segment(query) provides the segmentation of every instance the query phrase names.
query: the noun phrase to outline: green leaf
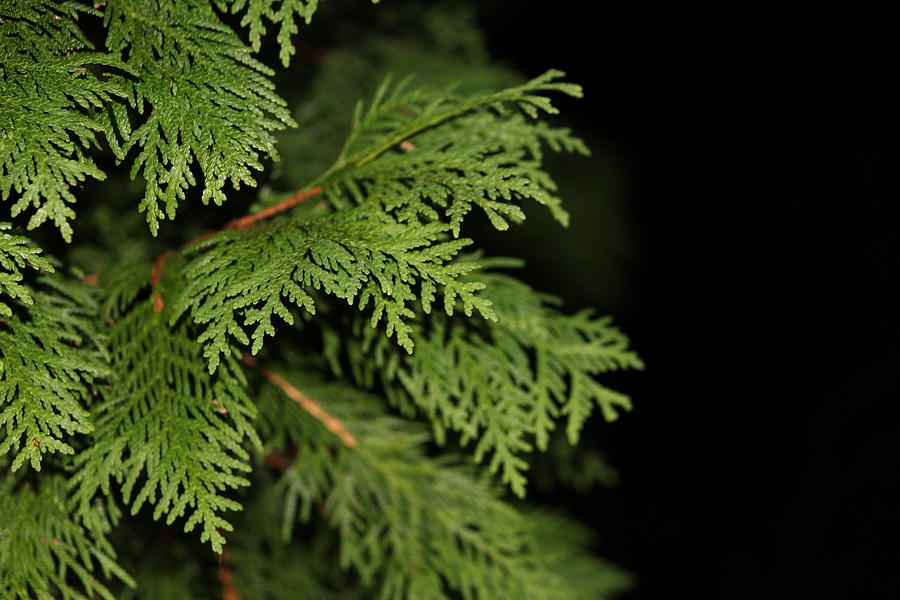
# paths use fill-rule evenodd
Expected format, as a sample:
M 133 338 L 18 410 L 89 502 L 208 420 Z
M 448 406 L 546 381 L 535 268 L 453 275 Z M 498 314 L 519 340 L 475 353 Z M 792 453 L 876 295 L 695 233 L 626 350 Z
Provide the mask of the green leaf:
M 420 225 L 399 223 L 370 205 L 331 214 L 284 220 L 247 230 L 225 230 L 196 245 L 196 252 L 184 270 L 186 282 L 180 295 L 175 301 L 171 323 L 187 312 L 204 330 L 198 339 L 205 345 L 204 354 L 208 359 L 210 372 L 214 372 L 223 353 L 227 352 L 232 337 L 242 344 L 251 344 L 254 355 L 261 348 L 265 335 L 274 335 L 273 315 L 292 325 L 291 305 L 315 314 L 315 294 L 321 291 L 362 309 L 372 306 L 371 327 L 384 320 L 388 336 L 395 336 L 398 343 L 410 353 L 413 344 L 407 321 L 414 315 L 412 306 L 421 296 L 425 305 L 429 305 L 436 289 L 440 289 L 450 312 L 458 299 L 467 315 L 475 311 L 492 319 L 491 304 L 480 297 L 481 282 L 464 280 L 464 276 L 478 268 L 478 264 L 452 262 L 452 258 L 471 240 L 445 240 L 446 225 L 439 223 Z
M 262 171 L 262 158 L 278 159 L 273 132 L 294 124 L 284 100 L 275 94 L 271 69 L 252 57 L 253 50 L 244 44 L 233 30 L 222 22 L 207 0 L 187 0 L 175 3 L 152 0 L 109 0 L 105 9 L 105 22 L 108 28 L 106 44 L 112 52 L 127 53 L 127 66 L 140 77 L 121 82 L 128 88 L 128 104 L 136 111 L 137 123 L 133 125 L 127 112 L 120 109 L 111 112 L 114 124 L 126 141 L 116 152 L 121 160 L 134 147 L 140 148 L 131 168 L 132 178 L 140 173 L 146 181 L 146 190 L 139 208 L 146 213 L 151 232 L 156 236 L 160 219 L 174 219 L 178 204 L 185 199 L 187 190 L 202 180 L 202 202 L 220 205 L 227 199 L 222 189 L 228 181 L 236 190 L 243 184 L 255 186 L 254 171 Z
M 295 20 L 299 18 L 309 24 L 313 15 L 318 8 L 319 0 L 231 0 L 231 10 L 233 14 L 245 13 L 241 21 L 241 26 L 249 28 L 250 42 L 254 52 L 259 52 L 261 45 L 261 41 L 266 32 L 265 19 L 278 27 L 277 40 L 279 47 L 279 57 L 284 67 L 288 66 L 292 55 L 296 52 L 292 36 L 298 32 L 298 27 Z M 225 3 L 219 2 L 224 7 Z
M 618 411 L 632 408 L 629 398 L 602 385 L 596 376 L 612 370 L 644 368 L 641 360 L 628 346 L 628 339 L 605 318 L 595 318 L 588 310 L 566 316 L 548 305 L 552 300 L 509 276 L 483 271 L 478 277 L 486 286 L 482 294 L 492 302 L 497 321 L 475 323 L 435 315 L 426 320 L 421 317 L 411 322 L 410 335 L 417 347 L 412 355 L 401 355 L 364 329 L 359 338 L 329 336 L 326 346 L 332 365 L 339 365 L 342 347 L 357 384 L 372 387 L 378 374 L 390 401 L 410 416 L 419 410 L 432 422 L 438 442 L 443 442 L 446 430 L 459 432 L 462 444 L 473 444 L 475 461 L 484 462 L 519 496 L 525 496 L 527 462 L 521 457 L 535 448 L 544 451 L 559 417 L 565 417 L 568 439 L 575 444 L 586 419 L 597 405 L 608 422 L 616 419 Z
M 525 84 L 493 93 L 461 96 L 448 89 L 411 88 L 409 78 L 394 86 L 386 79 L 366 109 L 358 108 L 354 126 L 336 163 L 316 181 L 327 184 L 327 197 L 337 209 L 367 201 L 376 202 L 402 222 L 449 220 L 454 236 L 458 236 L 463 219 L 477 205 L 499 230 L 507 229 L 509 221 L 520 222 L 526 218 L 520 202 L 530 199 L 548 207 L 555 218 L 565 226 L 569 218 L 555 194 L 556 185 L 542 167 L 543 147 L 587 154 L 587 147 L 567 129 L 550 128 L 546 123 L 533 120 L 537 107 L 548 113 L 556 112 L 545 93 L 555 91 L 580 96 L 579 86 L 554 82 L 563 73 L 552 71 Z M 526 116 L 508 107 L 527 107 Z
M 112 600 L 116 598 L 97 575 L 108 581 L 112 576 L 133 587 L 135 582 L 115 561 L 115 551 L 105 536 L 105 532 L 87 531 L 71 517 L 67 509 L 64 477 L 57 475 L 42 476 L 37 491 L 27 483 L 19 483 L 11 476 L 0 478 L 0 595 L 6 599 L 45 599 L 86 600 L 91 597 Z
M 3 301 L 4 295 L 13 300 L 29 306 L 33 304 L 33 300 L 30 290 L 20 283 L 23 278 L 22 269 L 28 268 L 51 273 L 55 270 L 48 260 L 40 255 L 41 250 L 30 243 L 28 237 L 11 235 L 4 232 L 12 228 L 11 224 L 0 222 L 0 317 L 12 316 L 12 308 Z
M 41 279 L 42 287 L 34 293 L 34 302 L 26 315 L 10 314 L 0 320 L 0 455 L 12 451 L 15 455 L 12 465 L 13 472 L 28 460 L 34 469 L 40 470 L 42 458 L 49 453 L 73 454 L 74 450 L 67 439 L 75 434 L 85 434 L 93 430 L 87 406 L 97 382 L 108 374 L 103 338 L 95 327 L 98 308 L 93 288 L 85 284 L 48 276 Z
M 128 70 L 122 63 L 109 54 L 85 51 L 92 47 L 76 24 L 79 15 L 98 15 L 97 11 L 76 2 L 51 2 L 44 0 L 23 0 L 14 2 L 0 2 L 0 146 L 0 200 L 14 199 L 11 216 L 33 209 L 28 225 L 30 230 L 50 219 L 66 241 L 71 241 L 73 232 L 70 221 L 75 217 L 73 188 L 89 177 L 100 180 L 106 176 L 88 155 L 88 149 L 98 143 L 98 132 L 112 138 L 112 130 L 94 115 L 95 110 L 124 95 L 124 90 L 118 83 L 103 76 L 98 68 L 109 67 Z
M 322 383 L 310 374 L 295 373 L 290 379 L 340 421 L 357 438 L 358 446 L 347 449 L 325 426 L 272 387 L 266 386 L 260 398 L 261 429 L 274 448 L 296 447 L 296 455 L 270 493 L 282 497 L 285 508 L 285 539 L 295 519 L 310 520 L 315 506 L 338 535 L 340 565 L 357 573 L 366 596 L 396 600 L 468 598 L 474 600 L 525 598 L 538 600 L 581 599 L 586 591 L 606 594 L 627 586 L 627 578 L 607 564 L 585 555 L 584 548 L 591 540 L 565 519 L 523 514 L 499 498 L 495 490 L 452 456 L 429 458 L 424 446 L 429 440 L 421 426 L 385 414 L 383 401 L 340 385 Z
M 224 493 L 249 484 L 242 474 L 250 470 L 243 442 L 247 440 L 260 445 L 252 424 L 256 412 L 245 391 L 244 372 L 230 353 L 215 376 L 208 375 L 198 346 L 185 325 L 170 329 L 148 299 L 138 304 L 113 325 L 110 340 L 114 378 L 102 401 L 94 410 L 96 429 L 88 448 L 75 457 L 76 471 L 71 482 L 81 515 L 90 511 L 96 493 L 109 494 L 111 481 L 120 485 L 123 500 L 135 515 L 145 503 L 153 506 L 153 519 L 166 518 L 167 525 L 186 515 L 185 532 L 201 525 L 201 541 L 209 542 L 215 552 L 220 552 L 225 541 L 222 532 L 232 529 L 221 513 L 241 509 L 241 504 Z

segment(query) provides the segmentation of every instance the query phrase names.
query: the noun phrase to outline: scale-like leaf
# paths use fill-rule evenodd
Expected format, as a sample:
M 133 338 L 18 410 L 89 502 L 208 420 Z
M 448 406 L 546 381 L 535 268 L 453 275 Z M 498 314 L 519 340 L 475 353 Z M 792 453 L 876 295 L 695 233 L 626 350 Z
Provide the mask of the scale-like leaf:
M 220 204 L 225 200 L 223 188 L 228 181 L 236 190 L 241 184 L 256 185 L 253 172 L 262 170 L 262 158 L 277 158 L 273 132 L 294 124 L 283 100 L 274 93 L 273 71 L 252 57 L 253 50 L 244 44 L 233 30 L 223 23 L 208 1 L 109 0 L 104 11 L 108 33 L 106 44 L 110 51 L 127 54 L 127 66 L 141 76 L 122 82 L 128 88 L 128 103 L 137 113 L 136 125 L 122 106 L 113 107 L 112 114 L 116 128 L 126 141 L 115 150 L 122 159 L 132 147 L 139 149 L 132 167 L 132 177 L 140 173 L 147 183 L 140 209 L 146 212 L 151 231 L 156 234 L 161 219 L 174 219 L 179 202 L 185 198 L 188 189 L 202 181 L 202 201 Z
M 42 599 L 86 600 L 90 598 L 113 600 L 114 596 L 104 583 L 114 577 L 129 585 L 134 586 L 132 578 L 116 562 L 115 550 L 105 536 L 107 531 L 86 531 L 68 512 L 65 478 L 59 475 L 46 475 L 41 478 L 38 489 L 11 476 L 0 477 L 0 597 L 11 600 Z
M 308 521 L 315 506 L 339 534 L 340 566 L 356 571 L 368 596 L 390 600 L 527 598 L 535 600 L 555 600 L 599 597 L 628 583 L 608 564 L 583 554 L 590 537 L 578 533 L 566 519 L 538 514 L 526 516 L 499 498 L 495 490 L 450 455 L 435 461 L 423 449 L 429 438 L 421 426 L 387 415 L 381 400 L 339 385 L 323 384 L 309 374 L 292 377 L 305 392 L 320 402 L 354 434 L 359 444 L 349 449 L 317 420 L 284 398 L 281 391 L 267 386 L 260 399 L 261 429 L 275 447 L 292 444 L 297 456 L 270 493 L 279 494 L 285 504 L 285 537 L 297 516 Z M 555 535 L 552 546 L 542 543 Z
M 69 438 L 75 434 L 85 434 L 93 430 L 87 404 L 100 379 L 108 374 L 103 338 L 97 330 L 96 321 L 99 312 L 94 290 L 82 282 L 65 280 L 57 275 L 42 278 L 40 286 L 33 293 L 33 303 L 26 312 L 16 312 L 0 318 L 0 455 L 9 452 L 16 453 L 11 467 L 15 471 L 28 460 L 34 469 L 40 470 L 42 459 L 48 453 L 72 454 L 74 450 Z
M 478 268 L 476 263 L 458 263 L 450 261 L 470 239 L 445 240 L 446 225 L 434 223 L 421 226 L 399 223 L 370 205 L 326 215 L 286 220 L 248 230 L 226 230 L 197 245 L 198 252 L 185 269 L 186 283 L 176 303 L 172 320 L 189 311 L 193 320 L 206 328 L 198 339 L 206 345 L 204 353 L 213 372 L 233 337 L 242 344 L 251 344 L 254 354 L 262 347 L 264 335 L 274 335 L 273 315 L 293 324 L 290 304 L 315 313 L 314 293 L 319 290 L 363 309 L 372 304 L 371 325 L 385 320 L 387 331 L 408 351 L 413 351 L 407 321 L 413 314 L 412 303 L 420 303 L 428 311 L 437 291 L 442 292 L 446 309 L 451 312 L 458 298 L 467 316 L 474 310 L 491 319 L 491 306 L 476 293 L 484 286 L 476 281 L 463 281 L 463 276 Z
M 438 442 L 444 441 L 446 429 L 460 433 L 462 444 L 474 444 L 475 459 L 487 462 L 491 472 L 500 472 L 502 480 L 520 497 L 525 493 L 527 463 L 522 456 L 536 447 L 544 451 L 559 417 L 566 417 L 566 430 L 570 443 L 575 444 L 585 420 L 598 405 L 607 421 L 615 420 L 618 410 L 630 410 L 630 398 L 599 383 L 597 375 L 613 370 L 644 367 L 642 362 L 628 346 L 628 339 L 605 318 L 595 318 L 588 310 L 567 316 L 547 304 L 553 300 L 509 276 L 483 271 L 478 278 L 487 286 L 482 295 L 491 300 L 497 319 L 492 322 L 470 322 L 437 314 L 411 321 L 409 334 L 417 346 L 412 355 L 402 355 L 367 328 L 358 326 L 359 338 L 339 337 L 325 328 L 325 348 L 337 373 L 342 372 L 342 349 L 358 384 L 370 387 L 380 380 L 390 400 L 409 416 L 420 410 L 432 423 Z
M 76 457 L 77 471 L 71 481 L 81 514 L 91 511 L 92 500 L 99 491 L 109 495 L 113 481 L 120 486 L 123 499 L 135 514 L 145 504 L 152 505 L 154 520 L 165 515 L 168 525 L 186 514 L 185 532 L 201 525 L 201 541 L 208 541 L 217 553 L 225 542 L 222 532 L 232 529 L 221 513 L 240 509 L 240 504 L 224 493 L 249 484 L 242 473 L 250 470 L 244 440 L 259 442 L 251 423 L 256 411 L 245 393 L 243 372 L 230 353 L 214 377 L 206 371 L 199 344 L 191 338 L 185 325 L 169 329 L 160 313 L 153 312 L 152 301 L 143 301 L 115 321 L 110 336 L 113 379 L 103 401 L 94 410 L 96 429 L 90 446 Z
M 106 177 L 87 153 L 88 148 L 97 144 L 97 133 L 111 134 L 111 130 L 91 113 L 125 94 L 120 84 L 99 75 L 98 67 L 128 68 L 109 54 L 89 51 L 92 47 L 76 23 L 80 15 L 99 15 L 99 11 L 76 2 L 53 2 L 46 0 L 0 1 L 0 200 L 14 199 L 11 216 L 33 210 L 27 227 L 34 228 L 49 220 L 59 229 L 64 239 L 71 241 L 73 232 L 70 221 L 75 217 L 73 188 L 88 177 L 101 180 Z

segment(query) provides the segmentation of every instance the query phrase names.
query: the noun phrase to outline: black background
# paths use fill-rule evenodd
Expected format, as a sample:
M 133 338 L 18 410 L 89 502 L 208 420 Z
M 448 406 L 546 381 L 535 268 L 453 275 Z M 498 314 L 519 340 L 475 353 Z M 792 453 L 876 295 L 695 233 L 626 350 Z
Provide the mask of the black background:
M 585 87 L 587 99 L 562 106 L 572 122 L 614 151 L 627 183 L 623 204 L 633 229 L 637 257 L 627 263 L 626 301 L 614 306 L 616 316 L 647 363 L 647 370 L 622 380 L 620 387 L 633 396 L 636 410 L 613 425 L 594 424 L 591 430 L 623 476 L 619 487 L 569 501 L 569 511 L 589 521 L 602 534 L 602 553 L 635 572 L 641 582 L 626 598 L 661 598 L 676 593 L 725 598 L 900 598 L 897 543 L 891 540 L 898 507 L 892 489 L 898 469 L 897 421 L 885 414 L 898 397 L 897 304 L 887 290 L 897 271 L 896 224 L 888 209 L 896 200 L 896 131 L 890 119 L 891 41 L 886 15 L 790 8 L 714 11 L 566 1 L 539 11 L 517 2 L 495 2 L 484 12 L 494 56 L 507 58 L 528 75 L 556 66 Z

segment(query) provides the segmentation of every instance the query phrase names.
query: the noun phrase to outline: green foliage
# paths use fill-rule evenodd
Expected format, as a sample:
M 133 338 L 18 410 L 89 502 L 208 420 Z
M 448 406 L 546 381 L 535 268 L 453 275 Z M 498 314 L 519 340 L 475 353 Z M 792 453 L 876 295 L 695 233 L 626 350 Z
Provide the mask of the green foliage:
M 0 593 L 4 599 L 49 599 L 82 600 L 100 598 L 111 600 L 115 597 L 93 574 L 97 566 L 105 578 L 113 576 L 132 586 L 132 578 L 116 564 L 114 549 L 102 532 L 86 533 L 71 515 L 66 504 L 65 479 L 59 475 L 44 475 L 37 490 L 11 476 L 0 478 Z
M 74 448 L 66 438 L 75 434 L 84 434 L 93 430 L 87 406 L 101 379 L 108 373 L 104 338 L 92 320 L 97 312 L 97 302 L 91 287 L 78 281 L 68 281 L 58 276 L 47 276 L 41 279 L 42 287 L 28 293 L 34 300 L 27 315 L 9 314 L 0 321 L 0 433 L 0 456 L 11 451 L 16 455 L 12 463 L 13 472 L 28 460 L 34 469 L 40 470 L 43 457 L 49 453 L 73 454 Z
M 125 142 L 115 148 L 120 159 L 134 146 L 141 148 L 132 166 L 132 177 L 140 172 L 146 181 L 146 192 L 140 205 L 155 235 L 159 219 L 174 218 L 179 201 L 184 200 L 187 189 L 197 183 L 192 167 L 196 160 L 205 181 L 201 200 L 221 204 L 226 199 L 222 188 L 229 179 L 236 190 L 242 184 L 257 185 L 252 172 L 262 170 L 261 156 L 276 157 L 273 132 L 293 123 L 282 99 L 275 94 L 271 68 L 252 58 L 252 52 L 228 26 L 222 23 L 207 0 L 189 0 L 176 3 L 145 0 L 124 2 L 110 1 L 106 9 L 107 47 L 115 53 L 128 53 L 127 66 L 141 75 L 138 80 L 127 80 L 128 100 L 141 119 L 135 128 L 122 105 L 110 105 L 115 124 Z
M 535 292 L 526 285 L 506 275 L 488 272 L 478 274 L 497 317 L 495 322 L 481 323 L 432 315 L 410 325 L 410 335 L 416 345 L 416 352 L 404 357 L 368 328 L 358 327 L 361 337 L 344 340 L 331 329 L 323 329 L 326 353 L 337 375 L 342 374 L 342 354 L 346 356 L 356 383 L 371 388 L 378 378 L 390 401 L 410 417 L 420 410 L 432 424 L 438 441 L 443 444 L 447 429 L 460 433 L 462 445 L 475 442 L 474 457 L 480 463 L 490 454 L 489 471 L 498 472 L 518 497 L 525 495 L 527 461 L 521 456 L 536 447 L 545 452 L 556 418 L 565 416 L 568 441 L 576 445 L 583 424 L 597 404 L 608 422 L 617 419 L 617 409 L 631 409 L 629 398 L 602 385 L 595 376 L 611 370 L 644 367 L 640 359 L 628 347 L 628 340 L 605 318 L 594 318 L 588 310 L 566 316 L 547 305 L 555 299 Z M 494 266 L 518 266 L 515 261 L 494 261 Z
M 241 26 L 249 28 L 250 41 L 254 52 L 260 51 L 261 41 L 266 32 L 265 19 L 278 26 L 277 40 L 280 48 L 279 57 L 284 67 L 288 66 L 291 58 L 296 51 L 291 37 L 299 31 L 295 19 L 300 18 L 309 24 L 313 15 L 318 7 L 319 0 L 231 0 L 231 10 L 234 14 L 246 11 L 241 21 Z M 220 6 L 225 9 L 226 2 L 220 2 Z
M 480 220 L 491 233 L 519 224 L 538 203 L 562 226 L 570 220 L 544 163 L 548 151 L 587 155 L 587 147 L 566 128 L 550 125 L 551 97 L 582 95 L 554 69 L 528 82 L 489 62 L 473 11 L 451 6 L 378 18 L 385 35 L 334 23 L 335 38 L 354 38 L 347 48 L 323 51 L 320 65 L 303 64 L 287 76 L 295 113 L 275 90 L 275 71 L 255 57 L 272 41 L 285 67 L 295 53 L 294 37 L 319 9 L 319 0 L 110 0 L 98 3 L 0 0 L 0 195 L 11 211 L 0 223 L 0 596 L 14 598 L 200 598 L 228 596 L 230 585 L 245 598 L 530 599 L 608 598 L 629 585 L 631 577 L 592 554 L 593 538 L 583 525 L 522 502 L 534 453 L 549 450 L 554 482 L 582 488 L 612 473 L 599 456 L 574 446 L 595 406 L 609 422 L 632 405 L 598 379 L 611 370 L 643 368 L 622 332 L 589 311 L 562 313 L 554 299 L 490 268 L 514 267 L 516 261 L 483 259 L 478 247 Z M 254 186 L 265 183 L 249 217 L 229 221 L 194 204 L 254 202 L 240 184 Z M 288 161 L 263 179 L 267 160 L 278 160 L 276 136 L 297 118 L 309 126 L 282 136 Z M 57 226 L 63 241 L 18 233 L 48 221 Z M 179 214 L 178 226 L 160 233 L 160 222 Z M 74 244 L 75 198 L 82 208 Z M 411 31 L 399 42 L 391 28 Z M 450 447 L 472 449 L 474 460 Z
M 29 243 L 28 237 L 11 235 L 4 232 L 12 228 L 9 223 L 0 222 L 0 317 L 12 316 L 12 308 L 2 300 L 4 295 L 25 305 L 33 305 L 33 299 L 28 288 L 20 283 L 23 278 L 22 269 L 29 268 L 53 273 L 54 269 L 48 260 L 40 255 L 41 250 Z M 2 362 L 0 362 L 0 373 L 2 373 Z
M 317 57 L 322 66 L 301 93 L 286 96 L 295 107 L 294 116 L 304 127 L 283 131 L 279 136 L 279 151 L 285 161 L 273 171 L 273 178 L 278 185 L 293 189 L 306 185 L 329 168 L 344 146 L 349 119 L 359 98 L 369 98 L 386 80 L 401 81 L 411 78 L 415 89 L 450 90 L 457 96 L 467 96 L 521 84 L 524 80 L 518 73 L 488 60 L 487 49 L 471 6 L 461 3 L 445 4 L 437 3 L 413 14 L 397 11 L 377 10 L 375 16 L 384 16 L 374 28 L 368 27 L 366 36 L 357 36 Z
M 586 147 L 566 129 L 553 129 L 540 122 L 529 121 L 511 110 L 516 107 L 532 119 L 541 112 L 556 113 L 546 94 L 551 91 L 581 97 L 580 86 L 555 81 L 563 72 L 549 71 L 525 84 L 489 94 L 458 95 L 449 90 L 410 89 L 410 79 L 392 87 L 387 80 L 380 86 L 367 110 L 358 104 L 353 120 L 355 124 L 336 162 L 319 180 L 330 183 L 328 198 L 338 209 L 346 205 L 346 199 L 379 201 L 386 211 L 394 213 L 401 222 L 434 221 L 444 216 L 449 217 L 454 236 L 458 236 L 462 220 L 474 204 L 479 206 L 499 230 L 508 228 L 507 218 L 520 222 L 525 216 L 516 201 L 531 199 L 547 205 L 559 222 L 566 223 L 567 216 L 558 199 L 551 194 L 556 185 L 541 168 L 542 144 L 546 143 L 553 149 L 587 153 Z
M 207 373 L 200 356 L 200 348 L 190 336 L 186 325 L 168 329 L 161 315 L 153 312 L 151 301 L 143 301 L 119 318 L 111 327 L 110 342 L 114 378 L 104 398 L 93 411 L 97 427 L 90 446 L 76 457 L 77 471 L 72 480 L 81 513 L 87 513 L 98 490 L 109 495 L 111 480 L 120 485 L 123 499 L 134 515 L 146 502 L 154 507 L 154 520 L 166 515 L 168 525 L 188 513 L 185 532 L 202 525 L 201 541 L 209 541 L 215 551 L 220 552 L 224 541 L 221 530 L 230 532 L 231 526 L 220 514 L 227 510 L 240 510 L 240 504 L 222 493 L 249 483 L 240 473 L 249 471 L 248 453 L 243 446 L 245 440 L 260 444 L 252 422 L 256 410 L 245 391 L 243 373 L 230 354 L 214 377 Z
M 13 192 L 20 197 L 12 204 L 11 215 L 15 216 L 32 207 L 35 211 L 28 223 L 29 229 L 35 228 L 49 219 L 58 227 L 64 239 L 71 242 L 72 232 L 70 221 L 76 214 L 69 205 L 77 200 L 70 189 L 88 177 L 102 180 L 105 176 L 87 154 L 87 148 L 97 143 L 97 132 L 111 133 L 92 113 L 124 94 L 119 85 L 98 75 L 96 67 L 124 67 L 114 56 L 99 52 L 89 52 L 93 47 L 78 27 L 79 15 L 97 16 L 100 12 L 76 2 L 52 2 L 45 0 L 3 0 L 0 4 L 0 199 L 9 200 Z
M 458 298 L 467 317 L 475 310 L 489 319 L 494 318 L 489 303 L 474 294 L 484 286 L 478 281 L 459 282 L 461 277 L 478 268 L 477 262 L 449 262 L 471 239 L 445 240 L 448 231 L 458 238 L 462 220 L 474 204 L 480 206 L 499 230 L 508 227 L 505 218 L 524 219 L 519 200 L 530 197 L 548 206 L 561 221 L 567 219 L 557 200 L 546 192 L 555 185 L 540 167 L 542 141 L 557 149 L 583 150 L 583 145 L 565 130 L 555 130 L 508 112 L 510 103 L 534 117 L 539 110 L 555 111 L 543 93 L 555 90 L 579 96 L 579 87 L 553 81 L 560 73 L 552 71 L 528 83 L 496 93 L 459 97 L 443 91 L 406 91 L 406 85 L 382 85 L 367 111 L 358 106 L 353 130 L 333 166 L 318 179 L 336 212 L 323 216 L 311 216 L 246 231 L 227 230 L 192 248 L 201 253 L 186 270 L 189 283 L 181 294 L 173 320 L 189 309 L 195 322 L 209 325 L 200 337 L 213 372 L 230 336 L 258 351 L 266 334 L 274 334 L 273 314 L 292 324 L 294 320 L 281 297 L 314 313 L 314 299 L 302 286 L 321 290 L 364 309 L 371 299 L 374 307 L 372 326 L 385 317 L 388 335 L 395 334 L 399 344 L 412 353 L 414 344 L 407 321 L 415 314 L 407 304 L 417 299 L 427 314 L 438 290 L 442 293 L 445 311 L 451 315 Z M 243 329 L 255 325 L 252 337 Z M 236 313 L 242 315 L 243 327 L 237 322 Z
M 285 501 L 285 536 L 296 514 L 308 521 L 314 506 L 319 506 L 328 522 L 339 532 L 341 565 L 356 570 L 365 588 L 372 588 L 370 598 L 395 599 L 484 598 L 604 598 L 604 589 L 586 597 L 582 581 L 601 579 L 613 588 L 627 585 L 627 577 L 605 578 L 599 573 L 614 570 L 597 559 L 583 559 L 583 548 L 589 539 L 562 518 L 536 515 L 528 519 L 498 497 L 494 490 L 449 455 L 436 462 L 423 451 L 428 438 L 422 427 L 385 414 L 381 401 L 339 385 L 317 383 L 313 377 L 300 375 L 303 390 L 329 407 L 360 441 L 359 447 L 349 451 L 322 424 L 296 406 L 285 403 L 280 391 L 269 387 L 260 396 L 261 427 L 267 440 L 277 441 L 275 448 L 294 443 L 298 458 L 287 468 L 276 487 Z M 559 543 L 550 546 L 539 543 L 541 534 L 557 536 Z M 566 577 L 580 570 L 579 578 Z M 554 547 L 552 559 L 546 552 Z
M 418 227 L 398 223 L 372 206 L 361 206 L 356 209 L 302 219 L 287 220 L 248 231 L 232 230 L 221 232 L 196 247 L 203 250 L 187 267 L 184 275 L 188 280 L 177 302 L 173 321 L 189 308 L 195 323 L 210 324 L 198 340 L 207 344 L 203 354 L 209 358 L 210 372 L 214 372 L 222 354 L 228 351 L 229 334 L 245 345 L 253 339 L 252 353 L 259 351 L 265 335 L 275 333 L 271 320 L 274 314 L 291 324 L 295 321 L 281 297 L 313 314 L 316 304 L 307 289 L 321 290 L 364 309 L 370 302 L 373 306 L 372 326 L 384 318 L 387 328 L 408 351 L 413 351 L 405 320 L 414 314 L 407 304 L 419 298 L 427 311 L 437 290 L 441 290 L 448 313 L 459 298 L 468 316 L 474 309 L 491 318 L 490 305 L 475 294 L 484 285 L 459 279 L 478 265 L 450 261 L 470 240 L 441 240 L 447 226 L 437 222 Z M 243 328 L 237 321 L 237 314 L 242 316 Z M 243 327 L 253 327 L 250 337 Z

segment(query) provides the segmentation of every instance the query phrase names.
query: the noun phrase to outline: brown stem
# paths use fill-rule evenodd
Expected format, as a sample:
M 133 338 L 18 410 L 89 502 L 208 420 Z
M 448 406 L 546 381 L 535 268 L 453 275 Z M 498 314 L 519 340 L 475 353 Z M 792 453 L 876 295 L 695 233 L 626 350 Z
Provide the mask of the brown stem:
M 314 417 L 319 420 L 348 447 L 353 448 L 358 444 L 355 437 L 346 429 L 341 421 L 327 412 L 314 400 L 304 394 L 283 378 L 264 367 L 253 357 L 245 352 L 242 357 L 246 364 L 257 369 L 269 382 L 278 387 L 292 400 L 296 402 Z
M 222 591 L 222 600 L 240 600 L 239 594 L 235 586 L 233 577 L 228 560 L 228 552 L 227 548 L 223 548 L 219 560 L 219 565 L 217 573 L 218 579 L 220 583 Z
M 212 236 L 220 231 L 232 229 L 240 229 L 244 230 L 251 229 L 257 222 L 268 218 L 290 209 L 305 200 L 322 192 L 322 186 L 315 186 L 311 188 L 299 190 L 290 197 L 270 207 L 256 213 L 232 220 L 220 229 L 207 232 L 183 245 L 180 249 L 183 250 Z M 172 250 L 168 250 L 157 258 L 151 270 L 150 284 L 155 287 L 160 280 L 166 261 L 176 253 Z M 159 291 L 153 291 L 154 312 L 159 312 L 163 309 L 165 304 Z
M 227 224 L 223 229 L 249 229 L 255 223 L 285 211 L 309 198 L 321 193 L 322 186 L 316 186 L 312 188 L 299 190 L 290 197 L 283 201 L 259 212 L 236 219 Z M 200 240 L 212 234 L 208 234 L 199 238 Z
M 173 250 L 168 250 L 158 257 L 151 270 L 151 274 L 149 282 L 151 286 L 155 286 L 159 283 L 166 260 L 170 257 L 175 254 Z M 161 295 L 158 290 L 154 290 L 153 297 L 153 306 L 155 312 L 160 312 L 164 306 L 164 302 Z

